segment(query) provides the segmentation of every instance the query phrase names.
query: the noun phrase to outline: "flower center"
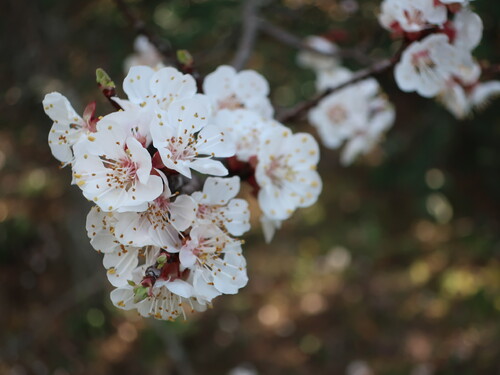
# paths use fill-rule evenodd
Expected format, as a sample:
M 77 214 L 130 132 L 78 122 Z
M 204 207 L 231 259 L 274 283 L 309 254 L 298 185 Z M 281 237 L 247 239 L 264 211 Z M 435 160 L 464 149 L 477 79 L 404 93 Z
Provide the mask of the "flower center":
M 409 24 L 421 25 L 425 24 L 425 22 L 422 11 L 415 9 L 413 9 L 413 11 L 406 10 L 403 12 L 404 16 Z
M 170 222 L 169 211 L 170 200 L 161 196 L 157 198 L 150 204 L 146 213 L 148 221 L 152 224 L 155 230 L 159 229 L 161 230 L 165 229 L 169 222 Z
M 223 109 L 227 109 L 232 110 L 244 108 L 244 104 L 239 101 L 235 94 L 233 94 L 223 99 L 218 101 L 218 107 L 220 110 Z
M 412 64 L 415 68 L 418 74 L 419 73 L 426 68 L 431 69 L 432 69 L 436 67 L 436 63 L 431 59 L 430 53 L 428 50 L 424 50 L 413 54 L 412 57 Z
M 338 125 L 339 125 L 346 121 L 348 116 L 348 113 L 343 105 L 339 104 L 336 104 L 329 108 L 329 109 L 327 113 L 328 117 L 333 124 Z
M 281 155 L 277 157 L 272 157 L 270 163 L 267 167 L 265 171 L 266 175 L 270 178 L 272 183 L 280 188 L 282 187 L 285 181 L 294 182 L 297 172 L 293 168 L 288 165 L 288 159 L 285 155 Z
M 199 155 L 196 148 L 196 140 L 193 135 L 189 135 L 186 139 L 181 136 L 177 137 L 171 137 L 168 144 L 167 148 L 171 153 L 170 157 L 175 163 L 179 160 L 190 160 Z
M 138 168 L 137 164 L 127 157 L 120 160 L 114 160 L 105 158 L 101 156 L 101 161 L 102 159 L 104 166 L 109 170 L 106 174 L 106 181 L 109 187 L 114 186 L 128 191 L 130 188 L 134 187 L 137 179 L 137 172 Z

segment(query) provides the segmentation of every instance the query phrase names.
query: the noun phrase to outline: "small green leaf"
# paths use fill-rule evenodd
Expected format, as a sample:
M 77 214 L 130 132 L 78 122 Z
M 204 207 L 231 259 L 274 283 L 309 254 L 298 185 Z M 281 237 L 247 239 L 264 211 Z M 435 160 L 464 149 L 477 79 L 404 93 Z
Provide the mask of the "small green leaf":
M 186 50 L 177 50 L 177 58 L 179 62 L 183 65 L 187 66 L 191 66 L 193 64 L 194 60 L 191 54 Z
M 116 87 L 114 82 L 112 81 L 110 77 L 102 68 L 98 68 L 96 71 L 96 81 L 100 86 L 104 87 L 108 87 L 114 88 Z
M 167 255 L 165 254 L 163 254 L 157 258 L 157 263 L 158 267 L 156 268 L 162 268 L 167 260 Z
M 137 285 L 134 289 L 134 303 L 137 303 L 147 298 L 148 294 L 148 289 L 150 288 L 141 285 Z

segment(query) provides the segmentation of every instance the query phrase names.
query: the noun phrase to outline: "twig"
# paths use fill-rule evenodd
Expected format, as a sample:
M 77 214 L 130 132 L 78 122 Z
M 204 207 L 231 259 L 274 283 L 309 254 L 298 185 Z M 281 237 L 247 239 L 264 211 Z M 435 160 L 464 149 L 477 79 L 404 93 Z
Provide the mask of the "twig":
M 403 52 L 411 42 L 409 41 L 403 41 L 398 50 L 392 58 L 379 61 L 373 64 L 369 67 L 355 72 L 349 80 L 334 87 L 328 89 L 309 100 L 300 103 L 294 107 L 278 116 L 277 117 L 278 121 L 283 122 L 292 121 L 298 119 L 310 109 L 318 104 L 322 99 L 331 94 L 371 76 L 380 75 L 391 68 L 398 63 Z
M 491 76 L 493 76 L 500 73 L 500 64 L 492 64 L 487 61 L 481 61 L 480 64 L 482 72 L 482 75 Z
M 261 0 L 246 0 L 242 8 L 243 22 L 243 31 L 241 36 L 236 54 L 231 65 L 237 70 L 241 70 L 246 64 L 249 59 L 254 46 L 257 34 L 259 29 L 258 10 Z
M 131 11 L 127 5 L 124 0 L 114 0 L 118 8 L 123 15 L 127 20 L 129 24 L 135 31 L 137 35 L 144 35 L 148 39 L 151 44 L 153 44 L 163 57 L 166 63 L 170 63 L 175 60 L 175 55 L 171 45 L 169 43 L 152 32 L 147 28 L 145 23 Z
M 294 35 L 288 31 L 275 25 L 264 19 L 259 19 L 259 28 L 269 36 L 284 44 L 297 49 L 309 51 L 328 57 L 332 57 L 352 59 L 362 64 L 372 63 L 374 61 L 359 49 L 341 49 L 331 52 L 321 50 L 304 42 L 303 39 Z
M 301 103 L 280 115 L 277 119 L 281 122 L 289 122 L 298 119 L 310 109 L 317 105 L 325 97 L 335 92 L 360 81 L 371 76 L 381 74 L 396 64 L 399 59 L 399 55 L 397 58 L 388 59 L 380 61 L 367 68 L 354 73 L 350 80 L 336 86 L 328 89 L 309 100 Z

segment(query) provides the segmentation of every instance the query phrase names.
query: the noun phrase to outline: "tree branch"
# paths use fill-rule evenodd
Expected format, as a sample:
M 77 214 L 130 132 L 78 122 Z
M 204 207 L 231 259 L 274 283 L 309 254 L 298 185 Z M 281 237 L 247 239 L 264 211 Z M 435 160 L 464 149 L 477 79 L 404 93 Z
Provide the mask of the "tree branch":
M 359 49 L 340 49 L 334 52 L 328 52 L 320 50 L 304 42 L 303 39 L 294 35 L 288 31 L 273 24 L 266 20 L 261 18 L 259 21 L 259 27 L 264 33 L 282 43 L 298 50 L 304 50 L 319 54 L 324 56 L 331 57 L 352 59 L 362 64 L 366 64 L 373 63 L 373 59 L 369 57 Z
M 369 77 L 383 73 L 395 65 L 399 59 L 399 53 L 397 57 L 380 61 L 367 68 L 354 73 L 350 80 L 336 86 L 328 89 L 309 100 L 301 103 L 283 113 L 278 117 L 278 121 L 283 122 L 281 123 L 297 120 L 309 110 L 318 104 L 322 99 L 335 92 Z
M 482 75 L 490 76 L 490 77 L 500 73 L 500 64 L 492 64 L 487 61 L 481 61 L 480 64 L 482 72 Z
M 259 30 L 258 9 L 262 0 L 246 0 L 242 8 L 243 21 L 243 25 L 242 27 L 243 31 L 239 42 L 237 51 L 232 63 L 232 66 L 239 71 L 245 66 L 249 59 L 255 43 L 257 34 Z

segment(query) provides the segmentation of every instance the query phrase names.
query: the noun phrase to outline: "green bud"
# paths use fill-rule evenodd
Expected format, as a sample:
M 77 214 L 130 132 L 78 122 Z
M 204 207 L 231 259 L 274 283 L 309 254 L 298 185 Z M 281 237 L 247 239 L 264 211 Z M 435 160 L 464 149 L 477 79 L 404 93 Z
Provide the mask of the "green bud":
M 99 85 L 103 87 L 114 88 L 116 87 L 114 82 L 112 81 L 110 77 L 102 68 L 98 68 L 96 71 L 96 81 Z
M 147 298 L 148 296 L 148 289 L 150 288 L 140 285 L 136 285 L 138 286 L 134 287 L 134 303 L 137 303 Z
M 136 283 L 134 281 L 130 280 L 127 281 L 130 286 L 135 287 L 136 285 Z
M 188 66 L 192 66 L 194 60 L 191 54 L 186 50 L 177 50 L 177 58 L 179 62 L 183 65 Z
M 156 268 L 162 268 L 167 260 L 167 255 L 165 254 L 163 254 L 157 258 L 157 263 L 158 267 Z

